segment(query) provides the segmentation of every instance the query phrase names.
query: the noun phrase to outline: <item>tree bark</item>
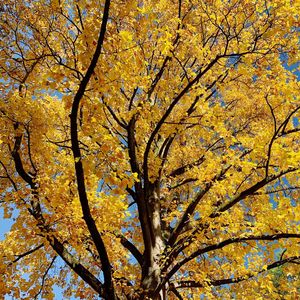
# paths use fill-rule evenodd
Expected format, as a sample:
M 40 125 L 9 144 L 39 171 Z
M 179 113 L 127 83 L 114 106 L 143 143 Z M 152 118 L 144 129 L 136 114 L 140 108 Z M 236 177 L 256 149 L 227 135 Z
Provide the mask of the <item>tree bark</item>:
M 148 191 L 146 191 L 146 198 L 148 218 L 148 222 L 150 227 L 151 236 L 151 240 L 150 249 L 144 253 L 148 256 L 145 258 L 146 264 L 146 268 L 145 273 L 142 279 L 142 286 L 144 293 L 142 299 L 147 296 L 153 299 L 165 299 L 161 295 L 157 296 L 153 296 L 154 292 L 161 282 L 161 272 L 160 263 L 161 255 L 165 247 L 165 242 L 162 236 L 162 230 L 161 225 L 159 185 L 157 184 L 148 184 Z

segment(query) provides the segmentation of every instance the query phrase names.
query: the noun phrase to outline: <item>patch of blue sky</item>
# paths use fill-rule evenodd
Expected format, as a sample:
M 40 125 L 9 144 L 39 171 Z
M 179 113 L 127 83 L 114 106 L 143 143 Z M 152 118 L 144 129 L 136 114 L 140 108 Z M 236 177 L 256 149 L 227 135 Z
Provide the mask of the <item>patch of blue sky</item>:
M 228 58 L 226 62 L 226 66 L 229 67 L 234 66 L 232 67 L 237 68 L 238 63 L 241 56 L 239 55 L 235 55 L 228 57 Z
M 299 118 L 295 117 L 293 117 L 292 120 L 293 125 L 295 128 L 299 126 L 300 125 Z
M 0 241 L 5 239 L 5 234 L 9 232 L 13 223 L 14 223 L 12 219 L 4 219 L 4 212 L 3 208 L 0 208 Z
M 295 75 L 296 75 L 298 82 L 300 79 L 300 61 L 290 64 L 289 65 L 289 61 L 288 54 L 287 53 L 283 53 L 280 55 L 280 59 L 282 63 L 282 64 L 285 68 L 285 69 L 290 71 Z

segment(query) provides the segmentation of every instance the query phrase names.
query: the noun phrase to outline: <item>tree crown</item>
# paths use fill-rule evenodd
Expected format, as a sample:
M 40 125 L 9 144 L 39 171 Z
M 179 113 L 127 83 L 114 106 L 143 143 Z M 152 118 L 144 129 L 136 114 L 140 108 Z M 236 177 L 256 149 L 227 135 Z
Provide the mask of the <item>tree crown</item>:
M 277 297 L 278 281 L 274 284 L 273 269 L 280 267 L 288 274 L 299 274 L 299 161 L 299 83 L 294 65 L 299 59 L 299 1 L 247 1 L 123 0 L 109 1 L 10 1 L 0 6 L 1 99 L 0 108 L 0 164 L 1 204 L 5 218 L 13 218 L 14 224 L 0 245 L 0 295 L 11 294 L 18 298 L 37 298 L 54 299 L 53 286 L 58 285 L 65 289 L 65 297 L 73 296 L 89 299 L 99 296 L 106 299 L 184 299 L 201 294 L 213 299 L 258 297 L 262 294 Z M 300 280 L 282 282 L 281 290 L 293 295 Z

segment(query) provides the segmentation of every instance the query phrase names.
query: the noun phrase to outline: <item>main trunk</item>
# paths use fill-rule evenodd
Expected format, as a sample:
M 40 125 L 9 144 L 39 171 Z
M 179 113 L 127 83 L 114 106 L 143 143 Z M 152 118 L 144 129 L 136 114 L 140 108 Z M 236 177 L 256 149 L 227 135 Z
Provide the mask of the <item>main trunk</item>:
M 153 296 L 154 292 L 161 281 L 161 273 L 160 264 L 161 254 L 164 249 L 165 245 L 164 240 L 162 236 L 161 221 L 160 208 L 160 202 L 159 189 L 158 185 L 151 185 L 148 190 L 146 194 L 146 198 L 148 219 L 148 223 L 150 227 L 151 241 L 149 249 L 145 249 L 145 266 L 143 271 L 142 286 L 144 291 L 144 295 L 142 298 L 146 296 L 150 297 L 152 299 L 167 299 L 164 297 L 160 297 L 163 295 Z

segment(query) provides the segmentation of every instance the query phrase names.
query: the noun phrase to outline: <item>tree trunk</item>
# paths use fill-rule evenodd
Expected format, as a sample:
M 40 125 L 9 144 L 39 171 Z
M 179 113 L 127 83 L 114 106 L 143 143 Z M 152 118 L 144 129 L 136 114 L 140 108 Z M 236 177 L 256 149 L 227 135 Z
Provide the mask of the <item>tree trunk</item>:
M 150 184 L 149 191 L 147 197 L 147 205 L 151 235 L 151 243 L 149 251 L 147 251 L 148 255 L 146 258 L 146 268 L 144 276 L 142 282 L 142 287 L 145 292 L 143 297 L 150 297 L 150 299 L 161 299 L 159 300 L 167 299 L 161 295 L 153 298 L 153 293 L 161 281 L 161 277 L 160 260 L 162 251 L 164 250 L 165 244 L 162 234 L 161 226 L 160 205 L 159 188 L 157 184 Z

